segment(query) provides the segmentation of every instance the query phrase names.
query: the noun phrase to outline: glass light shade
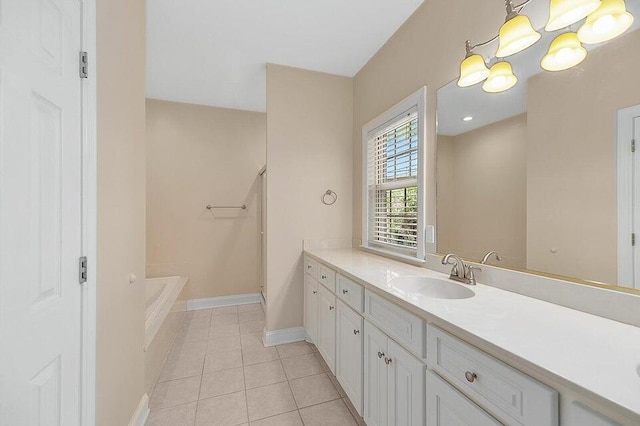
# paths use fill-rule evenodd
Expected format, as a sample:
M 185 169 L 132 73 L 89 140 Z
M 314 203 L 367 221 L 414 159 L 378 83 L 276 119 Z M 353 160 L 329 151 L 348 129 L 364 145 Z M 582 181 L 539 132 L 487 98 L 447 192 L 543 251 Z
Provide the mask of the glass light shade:
M 492 93 L 497 93 L 505 91 L 511 88 L 517 84 L 518 79 L 513 73 L 511 64 L 507 62 L 498 62 L 490 68 L 490 74 L 482 87 L 485 92 Z
M 545 27 L 545 30 L 549 32 L 557 30 L 571 25 L 581 20 L 599 7 L 601 2 L 600 0 L 550 0 L 550 16 L 548 22 Z
M 489 76 L 490 72 L 486 65 L 483 57 L 477 54 L 473 54 L 464 59 L 460 66 L 460 77 L 457 83 L 459 87 L 466 87 L 474 85 L 484 80 Z
M 541 38 L 541 34 L 534 30 L 528 17 L 521 15 L 517 15 L 503 24 L 499 31 L 499 46 L 495 56 L 500 57 L 506 57 L 522 51 L 535 43 Z
M 627 12 L 624 0 L 603 0 L 599 8 L 587 17 L 585 24 L 578 30 L 578 37 L 581 42 L 587 44 L 594 44 L 607 41 L 619 36 L 629 29 L 633 23 L 634 19 L 633 15 Z
M 576 33 L 570 32 L 561 34 L 553 40 L 546 55 L 542 59 L 541 64 L 542 68 L 548 71 L 560 71 L 568 69 L 582 62 L 587 57 L 587 51 L 581 44 Z

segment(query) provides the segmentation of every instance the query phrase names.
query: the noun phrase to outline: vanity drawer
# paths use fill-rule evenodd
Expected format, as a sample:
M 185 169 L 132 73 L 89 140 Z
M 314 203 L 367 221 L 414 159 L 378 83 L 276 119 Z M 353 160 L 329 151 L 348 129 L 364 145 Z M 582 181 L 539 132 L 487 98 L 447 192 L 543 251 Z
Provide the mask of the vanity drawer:
M 322 264 L 319 264 L 318 275 L 318 281 L 322 284 L 328 289 L 335 294 L 335 288 L 336 274 L 334 271 Z
M 417 356 L 424 359 L 425 357 L 425 322 L 420 318 L 412 314 L 398 306 L 365 289 L 365 312 L 370 320 L 393 339 L 403 344 Z
M 317 279 L 319 266 L 318 262 L 308 256 L 305 256 L 305 267 L 304 265 L 305 272 L 315 279 Z
M 364 290 L 362 286 L 339 274 L 337 276 L 337 296 L 347 304 L 360 313 L 363 313 L 363 296 Z
M 427 335 L 427 361 L 430 367 L 471 398 L 508 424 L 547 426 L 558 426 L 558 393 L 552 389 L 443 331 L 429 323 Z

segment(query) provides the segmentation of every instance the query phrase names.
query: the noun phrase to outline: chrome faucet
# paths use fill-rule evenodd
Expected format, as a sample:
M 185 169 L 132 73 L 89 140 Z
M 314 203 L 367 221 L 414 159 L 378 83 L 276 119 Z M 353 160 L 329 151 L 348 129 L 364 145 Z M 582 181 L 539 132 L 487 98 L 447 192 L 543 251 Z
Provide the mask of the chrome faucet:
M 458 256 L 452 253 L 451 253 L 444 256 L 442 260 L 442 265 L 453 264 L 450 275 L 450 279 L 469 285 L 477 285 L 474 270 L 481 271 L 481 268 L 467 264 Z
M 491 256 L 494 255 L 497 262 L 498 261 L 502 261 L 502 259 L 498 252 L 496 251 L 489 251 L 483 258 L 481 262 L 481 264 L 486 264 Z

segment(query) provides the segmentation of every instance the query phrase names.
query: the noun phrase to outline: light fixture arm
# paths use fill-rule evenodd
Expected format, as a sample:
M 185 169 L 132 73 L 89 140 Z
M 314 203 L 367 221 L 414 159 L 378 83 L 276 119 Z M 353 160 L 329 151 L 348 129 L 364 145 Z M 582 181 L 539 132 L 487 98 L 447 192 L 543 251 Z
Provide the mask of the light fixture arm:
M 505 21 L 507 21 L 518 15 L 523 8 L 529 4 L 533 0 L 526 0 L 522 3 L 516 6 L 513 5 L 513 0 L 505 0 L 506 9 L 507 15 Z M 489 44 L 495 41 L 500 37 L 497 35 L 486 41 L 472 45 L 469 39 L 465 42 L 466 50 L 466 57 L 470 56 L 475 48 L 484 46 Z

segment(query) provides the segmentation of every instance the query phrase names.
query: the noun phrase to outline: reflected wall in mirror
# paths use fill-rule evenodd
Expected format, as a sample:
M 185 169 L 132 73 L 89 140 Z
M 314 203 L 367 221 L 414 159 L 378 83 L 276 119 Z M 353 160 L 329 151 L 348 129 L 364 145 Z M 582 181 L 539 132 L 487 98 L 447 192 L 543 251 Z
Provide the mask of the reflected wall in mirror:
M 539 65 L 551 41 L 558 33 L 543 33 L 542 41 L 526 50 L 508 58 L 519 80 L 515 88 L 499 94 L 484 93 L 480 84 L 462 89 L 453 81 L 438 91 L 437 186 L 437 249 L 440 254 L 452 252 L 477 263 L 490 250 L 498 251 L 503 260 L 490 259 L 492 265 L 632 288 L 640 289 L 640 162 L 631 151 L 631 139 L 639 140 L 637 156 L 640 152 L 640 0 L 627 0 L 627 9 L 636 16 L 636 23 L 622 36 L 603 44 L 587 46 L 589 53 L 585 61 L 568 71 L 544 72 Z M 639 237 L 634 247 L 632 240 L 633 232 Z

